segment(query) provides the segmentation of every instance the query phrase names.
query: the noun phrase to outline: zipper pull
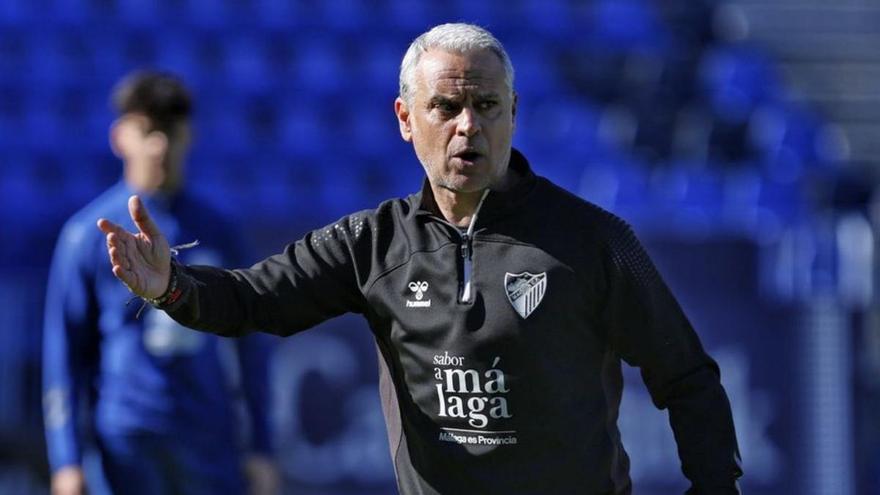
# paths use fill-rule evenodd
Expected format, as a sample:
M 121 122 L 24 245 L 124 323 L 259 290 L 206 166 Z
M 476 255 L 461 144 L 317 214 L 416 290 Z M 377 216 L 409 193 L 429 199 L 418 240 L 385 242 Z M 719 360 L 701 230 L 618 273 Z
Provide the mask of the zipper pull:
M 466 233 L 462 234 L 462 238 L 461 253 L 462 258 L 466 260 L 470 258 L 470 241 L 469 237 Z

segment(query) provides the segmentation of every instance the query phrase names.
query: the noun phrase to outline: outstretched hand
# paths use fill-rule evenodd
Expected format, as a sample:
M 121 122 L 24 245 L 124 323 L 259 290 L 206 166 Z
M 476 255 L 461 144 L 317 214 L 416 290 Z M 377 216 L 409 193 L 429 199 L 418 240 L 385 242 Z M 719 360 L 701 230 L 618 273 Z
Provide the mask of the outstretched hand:
M 170 248 L 166 239 L 156 225 L 140 198 L 136 195 L 130 197 L 128 203 L 129 213 L 139 232 L 131 233 L 120 226 L 104 218 L 98 219 L 97 226 L 106 236 L 106 242 L 114 275 L 118 278 L 137 296 L 148 299 L 157 298 L 165 292 L 169 283 L 171 268 Z

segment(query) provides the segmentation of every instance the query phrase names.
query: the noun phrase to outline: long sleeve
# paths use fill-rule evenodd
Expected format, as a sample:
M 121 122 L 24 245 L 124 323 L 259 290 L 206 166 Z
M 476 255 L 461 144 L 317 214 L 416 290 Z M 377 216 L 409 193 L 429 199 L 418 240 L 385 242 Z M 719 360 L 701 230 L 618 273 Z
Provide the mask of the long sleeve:
M 257 329 L 280 335 L 290 335 L 347 312 L 366 312 L 366 302 L 361 291 L 368 262 L 356 263 L 357 259 L 368 260 L 371 252 L 369 226 L 361 217 L 350 216 L 324 228 L 313 231 L 278 254 L 261 261 L 249 269 L 230 270 L 201 266 L 180 266 L 178 278 L 182 294 L 179 300 L 165 309 L 170 316 L 185 326 L 227 336 L 240 336 Z
M 739 494 L 737 480 L 742 474 L 740 458 L 729 401 L 720 381 L 720 372 L 716 363 L 704 350 L 693 328 L 635 236 L 624 222 L 615 218 L 611 223 L 611 232 L 608 243 L 606 323 L 610 329 L 610 341 L 616 352 L 628 363 L 639 368 L 654 403 L 660 409 L 666 408 L 677 444 L 683 472 L 692 484 L 689 494 Z
M 79 435 L 77 414 L 81 407 L 79 399 L 83 394 L 91 369 L 87 358 L 92 349 L 96 309 L 91 278 L 87 266 L 89 236 L 85 230 L 85 226 L 69 223 L 59 237 L 50 271 L 44 318 L 43 351 L 43 397 L 45 430 L 50 466 L 53 471 L 65 466 L 79 464 L 81 459 L 81 440 Z

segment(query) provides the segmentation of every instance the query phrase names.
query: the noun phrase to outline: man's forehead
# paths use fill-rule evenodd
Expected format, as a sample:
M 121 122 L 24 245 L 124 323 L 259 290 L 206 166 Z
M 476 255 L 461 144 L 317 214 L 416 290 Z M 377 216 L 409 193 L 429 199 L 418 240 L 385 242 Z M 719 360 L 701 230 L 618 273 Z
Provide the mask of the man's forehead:
M 418 78 L 432 92 L 456 92 L 464 89 L 475 90 L 482 92 L 496 92 L 501 90 L 506 84 L 504 67 L 497 55 L 487 49 L 460 53 L 454 53 L 438 50 L 430 50 L 423 55 L 419 62 L 418 69 Z

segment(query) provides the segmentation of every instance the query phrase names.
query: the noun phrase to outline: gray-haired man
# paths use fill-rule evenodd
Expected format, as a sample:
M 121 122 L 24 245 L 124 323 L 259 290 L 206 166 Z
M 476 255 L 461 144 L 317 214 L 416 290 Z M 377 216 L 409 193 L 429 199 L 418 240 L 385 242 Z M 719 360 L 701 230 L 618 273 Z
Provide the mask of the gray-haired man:
M 166 241 L 137 197 L 130 199 L 130 212 L 140 232 L 133 234 L 102 218 L 98 225 L 106 234 L 114 273 L 135 292 L 186 325 L 223 335 L 242 335 L 257 327 L 286 336 L 348 311 L 363 314 L 373 331 L 381 357 L 380 385 L 399 490 L 406 494 L 514 494 L 631 493 L 628 462 L 616 425 L 622 389 L 620 358 L 640 368 L 657 407 L 668 407 L 685 474 L 692 482 L 691 493 L 738 493 L 739 455 L 728 400 L 720 384 L 717 364 L 704 352 L 693 329 L 626 224 L 613 215 L 570 194 L 532 172 L 526 159 L 511 146 L 516 110 L 513 69 L 501 45 L 489 32 L 472 25 L 450 24 L 435 27 L 415 40 L 403 60 L 395 109 L 402 137 L 411 143 L 428 176 L 419 194 L 386 201 L 373 210 L 358 212 L 316 231 L 246 271 L 180 265 L 170 258 Z

